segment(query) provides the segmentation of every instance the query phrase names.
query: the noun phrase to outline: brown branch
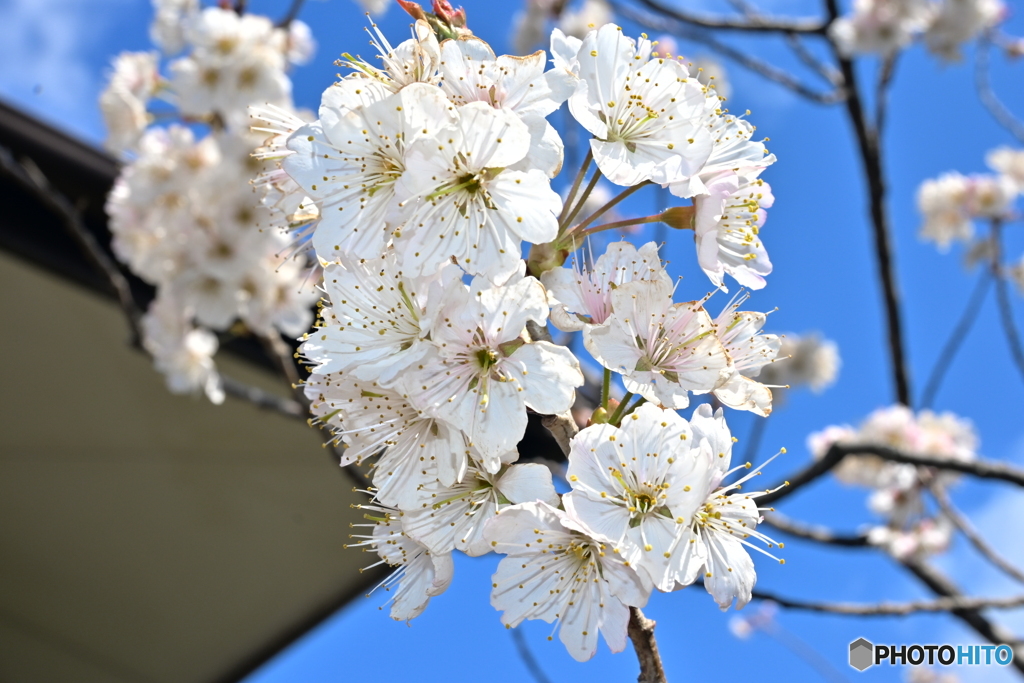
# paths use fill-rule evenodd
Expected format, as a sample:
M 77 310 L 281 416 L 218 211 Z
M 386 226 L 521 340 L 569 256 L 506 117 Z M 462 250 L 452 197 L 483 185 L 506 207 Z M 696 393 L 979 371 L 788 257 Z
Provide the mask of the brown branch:
M 532 677 L 536 683 L 551 683 L 551 681 L 547 676 L 534 656 L 520 628 L 512 628 L 510 632 L 520 658 Z
M 243 383 L 231 377 L 220 373 L 223 388 L 226 394 L 246 401 L 258 408 L 278 413 L 284 416 L 302 420 L 306 420 L 308 416 L 308 410 L 299 402 L 271 394 L 260 389 Z
M 786 33 L 785 38 L 787 43 L 798 59 L 829 83 L 834 86 L 839 86 L 842 82 L 842 77 L 840 73 L 831 66 L 826 64 L 809 51 L 798 34 L 790 33 Z
M 992 274 L 995 280 L 996 292 L 1001 321 L 1012 358 L 1023 379 L 1024 377 L 1024 349 L 1022 349 L 1021 339 L 1014 320 L 1007 286 L 1002 271 L 1002 222 L 998 219 L 992 219 L 991 224 L 991 231 L 992 249 L 991 264 Z
M 1024 487 L 1024 471 L 1002 462 L 981 460 L 963 461 L 944 459 L 931 456 L 905 453 L 892 448 L 874 444 L 833 444 L 823 457 L 813 462 L 792 476 L 785 482 L 770 488 L 778 490 L 758 496 L 757 501 L 760 506 L 775 504 L 816 480 L 834 468 L 845 456 L 862 454 L 876 456 L 885 460 L 941 470 L 954 471 L 972 475 L 979 478 L 1001 480 Z
M 844 90 L 838 89 L 824 93 L 813 90 L 802 83 L 791 74 L 771 64 L 767 63 L 719 41 L 706 31 L 698 31 L 677 22 L 671 31 L 685 40 L 701 44 L 727 58 L 777 84 L 782 86 L 799 95 L 819 104 L 833 104 L 845 98 Z M 616 2 L 610 2 L 615 12 L 652 30 L 662 31 L 666 30 L 665 21 Z
M 810 601 L 790 598 L 769 592 L 755 590 L 752 594 L 754 599 L 769 600 L 784 608 L 851 616 L 906 616 L 918 613 L 926 613 L 989 609 L 1009 609 L 1024 606 L 1024 595 L 1001 598 L 947 597 L 924 601 L 864 603 L 824 602 Z M 1012 639 L 992 642 L 1014 642 Z
M 931 372 L 920 401 L 920 408 L 931 408 L 947 371 L 951 365 L 959 349 L 977 318 L 987 293 L 991 279 L 987 270 L 982 269 L 981 274 L 962 315 L 946 342 Z
M 668 683 L 665 674 L 654 633 L 656 622 L 645 617 L 640 609 L 636 607 L 630 607 L 630 617 L 628 625 L 628 635 L 634 646 L 640 665 L 640 673 L 638 677 L 638 683 Z
M 1024 673 L 1024 660 L 1018 639 L 1011 633 L 999 626 L 992 623 L 978 611 L 986 606 L 968 606 L 964 605 L 950 610 L 951 614 L 957 616 L 980 635 L 995 644 L 1005 643 L 1014 645 L 1013 666 Z M 960 590 L 953 582 L 932 566 L 919 561 L 909 560 L 901 563 L 936 594 L 945 598 L 965 599 Z M 1000 607 L 995 604 L 988 607 Z
M 276 25 L 281 28 L 288 28 L 292 22 L 296 20 L 304 4 L 304 0 L 293 0 L 293 1 L 288 11 Z
M 879 76 L 876 84 L 875 101 L 875 116 L 874 127 L 877 135 L 880 139 L 884 128 L 888 100 L 888 90 L 895 75 L 895 71 L 899 53 L 893 52 L 885 57 L 880 66 Z
M 871 547 L 867 534 L 838 534 L 823 526 L 815 525 L 810 525 L 795 521 L 779 513 L 775 512 L 765 515 L 763 522 L 786 534 L 801 539 L 814 541 L 820 543 L 845 547 Z
M 975 68 L 974 72 L 976 89 L 981 102 L 998 123 L 1021 142 L 1024 143 L 1024 125 L 1005 105 L 995 93 L 991 85 L 989 53 L 992 38 L 990 34 L 984 34 L 978 41 L 975 53 Z
M 867 185 L 876 261 L 883 292 L 883 299 L 886 315 L 890 361 L 896 401 L 907 406 L 911 405 L 911 391 L 907 369 L 900 308 L 900 301 L 891 242 L 889 220 L 885 205 L 886 189 L 885 172 L 878 132 L 867 120 L 854 65 L 852 61 L 841 54 L 834 42 L 829 40 L 840 68 L 845 86 L 847 112 L 853 126 L 859 149 Z M 825 0 L 831 18 L 838 16 L 838 6 L 835 0 Z
M 60 218 L 65 228 L 77 243 L 94 267 L 106 280 L 117 299 L 128 323 L 131 334 L 130 344 L 134 347 L 141 347 L 142 334 L 140 325 L 142 314 L 134 299 L 127 279 L 111 257 L 85 225 L 79 212 L 68 198 L 51 186 L 47 178 L 30 158 L 19 162 L 7 147 L 0 147 L 0 169 L 33 195 L 48 209 Z
M 932 478 L 928 483 L 928 488 L 939 507 L 945 515 L 953 524 L 968 540 L 982 556 L 1003 572 L 1020 583 L 1024 583 L 1024 573 L 1003 557 L 983 539 L 967 518 L 954 506 L 943 486 Z
M 758 15 L 748 15 L 743 19 L 696 14 L 674 7 L 667 6 L 656 0 L 637 0 L 638 3 L 651 11 L 679 22 L 702 28 L 729 30 L 757 33 L 782 33 L 825 34 L 829 23 L 815 18 L 777 18 Z

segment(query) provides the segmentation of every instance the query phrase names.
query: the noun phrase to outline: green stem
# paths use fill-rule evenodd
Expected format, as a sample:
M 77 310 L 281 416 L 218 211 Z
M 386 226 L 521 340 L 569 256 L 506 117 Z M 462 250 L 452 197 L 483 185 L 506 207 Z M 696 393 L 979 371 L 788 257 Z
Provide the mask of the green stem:
M 584 231 L 601 216 L 642 187 L 652 184 L 651 181 L 645 181 L 626 189 L 603 206 L 583 222 L 571 230 L 562 238 L 561 242 L 564 243 L 567 238 Z
M 646 398 L 642 397 L 626 410 L 622 416 L 624 418 L 632 413 L 638 408 L 647 402 Z
M 580 169 L 568 194 L 559 217 L 559 224 L 562 224 L 575 200 L 576 195 L 588 169 L 593 159 L 593 155 L 592 150 L 588 150 L 588 152 L 584 159 Z
M 659 214 L 650 216 L 630 219 L 604 224 L 578 232 L 574 232 L 574 238 L 583 238 L 602 231 L 650 223 L 656 223 L 661 221 L 662 214 Z
M 581 196 L 575 203 L 575 206 L 565 220 L 559 224 L 559 234 L 561 234 L 565 229 L 574 220 L 582 209 L 602 175 L 598 167 Z
M 609 423 L 618 427 L 628 402 L 633 398 L 634 394 L 630 392 L 627 392 L 610 418 Z
M 611 378 L 611 370 L 607 368 L 604 369 L 600 408 L 607 410 L 608 406 L 610 392 Z

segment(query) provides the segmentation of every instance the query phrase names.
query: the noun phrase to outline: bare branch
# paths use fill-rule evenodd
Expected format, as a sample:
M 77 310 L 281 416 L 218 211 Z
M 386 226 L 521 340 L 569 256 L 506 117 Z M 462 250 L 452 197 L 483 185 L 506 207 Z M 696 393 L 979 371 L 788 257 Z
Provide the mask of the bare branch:
M 637 0 L 638 3 L 655 13 L 695 27 L 759 33 L 786 33 L 823 34 L 827 31 L 828 23 L 816 18 L 776 18 L 759 15 L 748 15 L 743 19 L 695 14 L 675 7 L 669 7 L 656 0 Z
M 628 634 L 636 652 L 640 665 L 640 674 L 638 678 L 638 683 L 667 683 L 666 677 L 654 634 L 656 622 L 645 617 L 640 609 L 636 607 L 630 607 L 630 617 L 628 625 Z
M 568 456 L 570 448 L 570 440 L 578 433 L 579 429 L 569 410 L 557 415 L 545 415 L 541 417 L 541 422 L 548 430 L 555 439 L 563 453 Z
M 947 597 L 926 601 L 864 603 L 818 602 L 790 598 L 769 592 L 754 590 L 753 595 L 754 599 L 769 600 L 784 608 L 852 616 L 906 616 L 918 613 L 947 612 L 968 610 L 993 609 L 1008 609 L 1024 606 L 1024 595 L 1001 598 Z
M 536 683 L 552 683 L 540 666 L 529 647 L 529 646 L 520 628 L 511 628 L 510 632 L 518 653 L 525 666 Z
M 867 534 L 837 534 L 824 526 L 810 525 L 795 521 L 777 512 L 765 515 L 764 522 L 784 533 L 795 537 L 820 543 L 845 547 L 869 547 L 870 545 Z
M 671 32 L 686 40 L 701 44 L 748 69 L 814 102 L 821 104 L 832 104 L 843 100 L 845 96 L 841 89 L 836 89 L 830 92 L 822 93 L 807 87 L 791 74 L 779 68 L 740 51 L 719 41 L 708 32 L 696 30 L 681 23 L 676 23 Z M 611 2 L 615 12 L 639 24 L 646 26 L 652 30 L 665 31 L 666 27 L 663 19 L 649 15 L 617 2 Z
M 978 41 L 975 53 L 975 84 L 979 99 L 996 121 L 1022 143 L 1024 143 L 1024 122 L 1020 121 L 1003 103 L 995 93 L 992 87 L 990 77 L 990 50 L 992 38 L 990 34 L 984 34 Z
M 953 524 L 968 540 L 982 556 L 1006 574 L 1020 583 L 1024 583 L 1024 573 L 1003 557 L 983 539 L 967 518 L 952 503 L 944 487 L 933 478 L 928 483 L 928 487 L 940 509 Z
M 831 66 L 826 64 L 809 51 L 801 38 L 798 34 L 790 33 L 786 33 L 785 38 L 787 43 L 797 57 L 807 66 L 833 86 L 838 88 L 842 83 L 842 77 L 840 73 Z
M 972 475 L 979 478 L 1001 480 L 1024 487 L 1024 471 L 1001 462 L 984 460 L 962 461 L 944 459 L 926 455 L 910 454 L 877 444 L 834 444 L 822 458 L 815 461 L 791 477 L 786 482 L 770 488 L 777 490 L 759 496 L 757 500 L 761 506 L 774 504 L 816 480 L 831 470 L 846 456 L 859 454 L 874 455 L 885 460 L 941 470 L 955 471 Z
M 931 408 L 947 371 L 952 364 L 959 349 L 977 318 L 988 290 L 991 279 L 987 270 L 982 269 L 978 281 L 958 322 L 946 342 L 931 372 L 920 401 L 920 408 Z
M 305 406 L 296 401 L 274 395 L 263 390 L 243 383 L 229 376 L 221 374 L 221 380 L 225 393 L 232 396 L 248 402 L 261 409 L 268 410 L 292 418 L 307 420 L 308 412 Z
M 291 6 L 286 14 L 277 24 L 278 27 L 287 28 L 292 22 L 296 20 L 304 4 L 304 0 L 293 0 Z
M 1000 317 L 1011 355 L 1018 370 L 1024 379 L 1024 349 L 1022 349 L 1021 339 L 1014 320 L 1006 282 L 1002 272 L 1002 222 L 998 219 L 992 219 L 991 224 L 991 231 L 992 249 L 991 264 L 992 274 L 995 280 L 996 293 L 1000 313 Z
M 99 243 L 83 222 L 80 213 L 68 198 L 53 188 L 41 170 L 29 158 L 19 163 L 8 148 L 0 146 L 0 169 L 32 194 L 47 208 L 60 218 L 65 228 L 74 239 L 99 273 L 105 277 L 117 299 L 129 325 L 131 333 L 131 346 L 140 347 L 142 336 L 140 324 L 142 313 L 135 301 L 128 281 L 109 254 Z
M 874 122 L 875 134 L 880 138 L 884 129 L 885 119 L 888 100 L 888 90 L 895 75 L 895 70 L 898 59 L 899 53 L 893 52 L 884 58 L 881 64 L 875 92 L 875 117 Z
M 885 205 L 886 191 L 885 169 L 877 130 L 871 127 L 867 119 L 853 62 L 842 55 L 834 43 L 829 41 L 841 70 L 845 87 L 847 112 L 853 126 L 861 157 L 868 194 L 877 268 L 882 287 L 887 326 L 887 336 L 896 402 L 910 406 L 912 396 L 906 364 L 905 347 L 903 337 L 901 307 L 891 242 L 889 219 Z M 835 0 L 826 0 L 829 16 L 834 18 L 838 12 L 838 6 Z
M 995 644 L 1005 643 L 1014 645 L 1013 666 L 1024 673 L 1024 661 L 1022 661 L 1022 649 L 1019 645 L 1019 640 L 1011 633 L 999 626 L 992 623 L 978 611 L 979 607 L 964 606 L 949 610 L 983 637 Z M 935 593 L 946 598 L 963 599 L 962 593 L 954 583 L 935 568 L 922 562 L 910 560 L 901 563 Z M 993 607 L 1000 607 L 996 605 L 987 605 Z

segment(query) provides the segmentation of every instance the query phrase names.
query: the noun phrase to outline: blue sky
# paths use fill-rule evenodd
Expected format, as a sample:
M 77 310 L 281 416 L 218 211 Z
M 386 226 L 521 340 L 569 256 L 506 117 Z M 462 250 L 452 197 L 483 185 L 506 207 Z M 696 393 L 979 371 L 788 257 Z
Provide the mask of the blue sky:
M 854 423 L 892 400 L 882 314 L 859 164 L 842 108 L 813 105 L 726 62 L 733 88 L 731 110 L 747 111 L 779 160 L 765 175 L 777 199 L 762 234 L 775 267 L 768 286 L 751 297 L 752 309 L 780 309 L 770 317 L 771 332 L 819 331 L 838 343 L 844 364 L 837 384 L 820 396 L 798 391 L 769 420 L 761 458 L 787 446 L 789 453 L 772 464 L 765 481 L 774 481 L 810 458 L 803 444 L 808 433 L 834 423 Z M 898 67 L 885 140 L 897 269 L 903 299 L 911 377 L 917 395 L 970 294 L 976 274 L 964 271 L 959 248 L 944 256 L 918 241 L 914 194 L 920 181 L 946 171 L 983 172 L 985 151 L 1014 140 L 993 122 L 975 97 L 971 63 L 942 65 L 917 47 L 905 54 Z M 489 578 L 498 558 L 458 559 L 454 586 L 409 626 L 391 621 L 378 607 L 387 599 L 381 594 L 355 601 L 250 679 L 252 683 L 339 681 L 384 676 L 389 680 L 450 681 L 482 676 L 492 681 L 520 681 L 528 678 L 511 638 L 488 603 Z M 96 100 L 111 58 L 121 50 L 148 49 L 149 3 L 142 0 L 0 0 L 0 96 L 95 143 L 104 137 Z M 659 621 L 658 637 L 671 680 L 722 674 L 815 680 L 812 668 L 762 633 L 741 642 L 728 633 L 728 619 L 699 587 L 653 598 L 647 614 Z M 990 296 L 935 404 L 975 421 L 984 456 L 1024 464 L 1024 384 L 1013 368 Z M 876 551 L 823 549 L 794 540 L 787 544 L 785 567 L 757 558 L 759 587 L 801 598 L 862 601 L 927 597 L 926 593 Z M 845 665 L 847 644 L 861 635 L 875 642 L 981 642 L 945 615 L 859 619 L 781 612 L 777 623 L 807 642 L 849 679 L 900 681 L 897 671 L 878 668 L 859 675 Z M 331 62 L 343 51 L 369 53 L 362 12 L 352 0 L 310 0 L 302 15 L 321 45 L 316 60 L 294 74 L 297 103 L 313 109 L 338 70 Z M 1010 558 L 1024 565 L 1024 549 L 1016 522 L 1024 516 L 1024 496 L 999 483 L 964 483 L 951 494 Z M 530 622 L 522 628 L 536 656 L 553 682 L 583 675 L 594 681 L 629 681 L 637 672 L 632 653 L 612 655 L 604 648 L 586 665 L 572 661 L 557 640 L 547 643 L 548 625 Z M 871 520 L 863 491 L 825 480 L 787 500 L 779 509 L 794 518 L 854 530 Z M 974 594 L 1008 595 L 1015 587 L 983 566 L 961 539 L 936 563 Z M 508 51 L 511 16 L 521 3 L 465 0 L 472 28 L 500 52 Z M 685 278 L 679 292 L 693 299 L 709 288 L 696 266 L 690 239 L 681 236 L 667 248 L 672 272 Z M 1024 91 L 1019 88 L 1023 66 L 995 57 L 994 79 L 1005 102 L 1024 114 Z M 774 39 L 744 38 L 731 41 L 811 78 Z M 395 43 L 407 35 L 408 18 L 394 8 L 377 21 Z M 641 216 L 665 207 L 654 193 L 632 199 L 626 209 Z M 1007 228 L 1008 255 L 1017 260 L 1024 249 L 1019 223 Z M 286 0 L 253 0 L 252 8 L 275 16 L 284 12 Z M 773 2 L 779 12 L 815 12 L 815 3 Z M 740 414 L 729 421 L 742 446 L 752 420 Z M 963 680 L 997 680 L 991 671 L 963 671 Z M 1003 613 L 1005 623 L 1024 631 L 1024 614 Z M 1024 21 L 1015 16 L 1007 25 L 1010 33 L 1024 33 Z M 1024 300 L 1014 294 L 1015 314 L 1024 325 Z M 863 66 L 866 83 L 876 64 L 868 59 Z M 706 52 L 697 47 L 685 55 L 699 57 Z

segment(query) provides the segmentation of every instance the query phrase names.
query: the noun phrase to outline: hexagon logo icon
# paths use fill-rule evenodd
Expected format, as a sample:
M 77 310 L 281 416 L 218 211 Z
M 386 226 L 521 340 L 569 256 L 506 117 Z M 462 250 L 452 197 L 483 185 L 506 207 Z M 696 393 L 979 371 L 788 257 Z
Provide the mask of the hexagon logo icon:
M 874 648 L 873 644 L 864 638 L 860 638 L 851 643 L 849 647 L 849 664 L 859 671 L 864 671 L 875 663 L 873 654 Z

